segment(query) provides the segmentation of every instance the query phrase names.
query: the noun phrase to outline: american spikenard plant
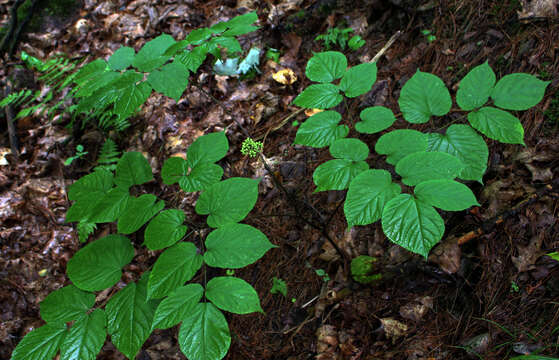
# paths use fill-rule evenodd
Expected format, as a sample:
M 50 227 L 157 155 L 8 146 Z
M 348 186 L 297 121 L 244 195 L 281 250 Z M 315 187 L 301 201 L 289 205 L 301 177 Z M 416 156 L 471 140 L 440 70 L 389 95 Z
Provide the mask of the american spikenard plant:
M 443 220 L 435 208 L 447 211 L 461 211 L 479 204 L 471 190 L 456 179 L 482 181 L 488 162 L 488 147 L 480 133 L 491 139 L 510 144 L 524 144 L 524 130 L 518 118 L 508 110 L 519 111 L 528 109 L 540 102 L 549 83 L 525 73 L 508 74 L 498 81 L 491 67 L 486 62 L 471 70 L 460 82 L 456 97 L 458 106 L 467 113 L 468 124 L 451 124 L 444 133 L 432 132 L 426 133 L 411 129 L 392 130 L 379 137 L 374 147 L 377 154 L 386 155 L 386 163 L 393 165 L 406 189 L 413 188 L 413 192 L 402 193 L 402 186 L 394 181 L 390 172 L 383 169 L 372 169 L 366 161 L 369 156 L 369 145 L 359 139 L 347 138 L 350 128 L 340 122 L 343 118 L 337 111 L 327 110 L 311 116 L 298 129 L 294 143 L 317 148 L 328 147 L 334 158 L 318 166 L 313 175 L 316 191 L 335 190 L 347 190 L 344 211 L 349 228 L 358 225 L 368 225 L 380 220 L 385 234 L 391 241 L 411 251 L 427 257 L 430 249 L 442 239 L 445 229 Z M 317 83 L 309 86 L 294 100 L 294 104 L 306 108 L 330 109 L 341 103 L 344 97 L 353 98 L 368 92 L 376 80 L 377 68 L 376 63 L 366 63 L 348 68 L 346 57 L 342 53 L 329 51 L 315 54 L 307 63 L 306 74 L 308 79 Z M 403 118 L 411 124 L 427 123 L 433 116 L 445 116 L 451 111 L 452 98 L 443 81 L 435 75 L 418 70 L 401 89 L 398 102 Z M 355 124 L 355 131 L 364 134 L 375 134 L 390 128 L 397 119 L 391 110 L 383 105 L 364 108 L 360 113 L 360 121 Z
M 166 184 L 178 183 L 187 192 L 202 191 L 194 209 L 199 215 L 208 215 L 207 224 L 212 230 L 198 247 L 193 242 L 185 241 L 187 229 L 184 212 L 177 209 L 164 209 L 165 203 L 151 194 L 131 196 L 130 188 L 153 180 L 152 171 L 146 158 L 140 152 L 127 152 L 119 159 L 114 172 L 106 168 L 99 168 L 75 182 L 69 189 L 68 196 L 74 203 L 67 213 L 67 221 L 82 224 L 80 236 L 84 242 L 96 223 L 117 223 L 117 233 L 92 241 L 76 253 L 67 263 L 67 274 L 72 283 L 49 294 L 40 304 L 40 314 L 46 324 L 28 333 L 17 346 L 12 355 L 13 360 L 50 360 L 60 351 L 60 359 L 95 359 L 109 334 L 114 345 L 129 359 L 134 359 L 153 329 L 166 329 L 181 323 L 178 335 L 179 347 L 189 360 L 220 360 L 227 354 L 231 339 L 227 321 L 221 310 L 238 314 L 262 312 L 257 292 L 248 282 L 233 276 L 217 276 L 207 280 L 205 267 L 239 269 L 255 262 L 274 246 L 260 230 L 241 222 L 253 208 L 257 200 L 259 180 L 233 177 L 222 181 L 223 169 L 215 163 L 225 156 L 229 148 L 225 133 L 219 132 L 200 137 L 188 148 L 186 160 L 173 156 L 164 163 L 161 176 Z M 137 282 L 132 282 L 116 292 L 105 304 L 96 302 L 95 292 L 107 289 L 120 282 L 123 267 L 131 262 L 135 253 L 133 243 L 125 236 L 136 232 L 146 224 L 142 244 L 152 251 L 163 250 L 150 270 L 145 272 Z M 204 273 L 200 283 L 188 283 L 201 268 Z

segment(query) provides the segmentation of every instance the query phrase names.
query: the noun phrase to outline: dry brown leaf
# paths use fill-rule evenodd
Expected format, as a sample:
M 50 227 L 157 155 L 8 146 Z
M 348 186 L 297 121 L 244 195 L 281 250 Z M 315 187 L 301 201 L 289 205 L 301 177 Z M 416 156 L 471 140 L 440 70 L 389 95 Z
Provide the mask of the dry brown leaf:
M 306 109 L 305 112 L 304 112 L 307 117 L 310 117 L 316 114 L 325 111 L 322 109 Z
M 559 0 L 521 0 L 522 10 L 517 12 L 519 20 L 526 20 L 532 18 L 548 18 L 557 17 L 557 8 L 559 4 Z
M 401 322 L 392 318 L 384 318 L 380 320 L 386 336 L 394 341 L 398 338 L 406 334 L 408 330 L 408 326 Z

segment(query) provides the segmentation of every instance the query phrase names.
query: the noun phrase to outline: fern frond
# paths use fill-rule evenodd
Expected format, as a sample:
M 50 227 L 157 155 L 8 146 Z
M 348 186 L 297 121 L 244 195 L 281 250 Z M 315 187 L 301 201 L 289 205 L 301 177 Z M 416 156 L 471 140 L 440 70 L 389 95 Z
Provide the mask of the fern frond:
M 120 156 L 120 153 L 115 142 L 109 138 L 108 138 L 103 145 L 100 150 L 97 161 L 98 165 L 95 169 L 103 169 L 107 170 L 112 171 L 116 169 L 116 164 Z
M 24 89 L 17 93 L 12 93 L 7 96 L 0 101 L 0 107 L 9 106 L 7 105 L 12 105 L 16 106 L 27 99 L 32 95 L 33 91 L 28 89 L 26 90 Z
M 96 223 L 81 222 L 77 224 L 77 228 L 79 240 L 81 242 L 86 242 L 88 237 L 94 232 L 96 228 Z

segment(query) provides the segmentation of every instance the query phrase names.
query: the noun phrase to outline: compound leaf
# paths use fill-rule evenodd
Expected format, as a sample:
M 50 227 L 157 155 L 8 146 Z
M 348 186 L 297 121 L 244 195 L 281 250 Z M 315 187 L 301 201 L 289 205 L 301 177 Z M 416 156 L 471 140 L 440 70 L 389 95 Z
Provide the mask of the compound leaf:
M 229 178 L 229 179 L 216 183 L 210 186 L 200 195 L 195 208 L 196 212 L 201 215 L 208 215 L 207 222 L 210 227 L 220 227 L 230 223 L 235 223 L 244 219 L 252 209 L 256 202 L 258 194 L 258 184 L 260 180 L 245 178 Z
M 202 264 L 202 256 L 197 253 L 197 249 L 194 244 L 186 242 L 181 242 L 164 251 L 159 257 L 155 263 L 149 277 L 147 293 L 148 299 L 161 298 L 170 293 L 187 281 L 191 279 L 200 268 Z
M 181 240 L 187 230 L 187 225 L 182 225 L 185 219 L 184 212 L 176 209 L 169 209 L 163 211 L 152 219 L 146 228 L 144 235 L 144 244 L 151 250 L 159 250 L 170 246 Z
M 152 329 L 166 329 L 175 326 L 188 316 L 188 315 L 201 299 L 203 295 L 204 291 L 203 287 L 199 284 L 195 283 L 182 286 L 176 289 L 167 297 L 161 301 L 156 310 L 153 320 Z
M 334 141 L 330 146 L 329 150 L 332 156 L 336 158 L 343 159 L 355 161 L 363 161 L 368 157 L 369 153 L 369 149 L 367 145 L 362 141 L 358 139 L 352 138 L 346 139 L 339 139 Z
M 165 65 L 159 69 L 156 69 L 149 74 L 147 80 L 155 90 L 165 95 L 174 99 L 178 102 L 180 98 L 187 86 L 189 73 L 185 65 L 180 62 L 174 62 Z
M 171 57 L 167 55 L 164 55 L 167 49 L 176 43 L 173 37 L 167 34 L 161 34 L 161 35 L 146 43 L 139 51 L 133 60 L 132 65 L 142 72 L 149 72 L 162 65 Z
M 427 134 L 415 130 L 407 129 L 400 129 L 398 130 L 394 130 L 381 136 L 378 140 L 375 146 L 375 150 L 378 154 L 387 155 L 386 161 L 390 164 L 393 165 L 397 164 L 401 159 L 408 155 L 413 153 L 427 150 L 428 145 Z
M 230 276 L 223 277 L 214 277 L 207 283 L 205 295 L 215 306 L 223 310 L 238 314 L 246 314 L 256 312 L 263 312 L 257 293 L 251 285 L 242 279 Z
M 487 145 L 482 137 L 470 126 L 461 124 L 453 124 L 447 129 L 446 134 L 428 133 L 428 147 L 427 151 L 434 151 L 445 152 L 455 156 L 463 162 L 465 167 L 458 176 L 465 180 L 475 180 L 481 183 L 483 175 L 486 171 L 489 153 Z
M 344 92 L 346 97 L 353 98 L 361 95 L 370 91 L 377 78 L 377 67 L 376 63 L 362 63 L 347 70 L 341 80 L 339 87 Z
M 450 94 L 443 81 L 435 75 L 428 73 L 422 72 L 418 70 L 406 83 L 401 90 L 398 102 L 405 120 L 411 123 L 424 123 L 428 121 L 432 115 L 441 116 L 447 114 L 450 110 L 452 104 L 452 100 Z
M 468 113 L 468 120 L 473 128 L 479 131 L 491 139 L 497 140 L 503 143 L 518 144 L 524 145 L 524 130 L 518 118 L 506 111 L 491 107 L 484 107 L 478 110 Z
M 160 211 L 164 208 L 164 202 L 160 201 L 156 202 L 157 198 L 151 194 L 144 194 L 139 197 L 130 197 L 126 207 L 119 219 L 117 225 L 118 232 L 122 234 L 131 234 L 139 229 Z
M 380 219 L 384 207 L 387 202 L 402 192 L 399 185 L 392 182 L 391 174 L 385 170 L 372 169 L 364 171 L 355 177 L 350 183 L 344 207 L 344 211 L 348 224 L 348 228 L 358 225 L 368 225 Z
M 91 308 L 95 302 L 95 295 L 81 290 L 72 284 L 61 288 L 49 294 L 40 304 L 40 316 L 48 323 L 65 323 L 74 320 Z
M 120 235 L 109 235 L 90 243 L 78 251 L 69 261 L 67 265 L 67 274 L 70 279 L 78 288 L 88 291 L 97 291 L 105 289 L 112 286 L 119 281 L 122 275 L 122 268 L 131 261 L 134 255 L 134 249 L 129 239 Z
M 227 322 L 222 312 L 210 303 L 198 303 L 184 319 L 179 331 L 178 339 L 181 350 L 189 360 L 220 360 L 227 354 L 231 341 L 230 333 Z
M 57 323 L 55 324 L 47 324 L 33 330 L 27 334 L 25 336 L 18 344 L 12 353 L 11 360 L 38 360 L 53 359 L 58 351 L 63 341 L 67 331 L 65 323 Z
M 440 241 L 444 233 L 444 221 L 433 207 L 420 201 L 408 194 L 401 194 L 390 200 L 385 206 L 382 213 L 382 227 L 385 234 L 391 241 L 403 247 L 408 250 L 421 255 L 427 258 L 429 252 L 432 247 Z
M 347 189 L 351 181 L 360 173 L 370 168 L 365 161 L 354 161 L 346 159 L 333 159 L 335 160 L 330 160 L 318 166 L 313 173 L 313 180 L 317 188 L 315 192 L 330 190 L 342 190 Z
M 275 247 L 261 231 L 249 225 L 243 224 L 229 224 L 212 231 L 205 239 L 206 251 L 204 254 L 204 262 L 210 266 L 231 269 L 235 269 L 244 267 L 255 262 L 259 259 L 269 250 Z
M 323 52 L 315 53 L 308 62 L 306 68 L 306 75 L 309 80 L 322 83 L 329 83 L 336 79 L 341 78 L 346 71 L 347 65 L 347 60 L 344 54 L 333 51 Z
M 505 76 L 498 81 L 491 94 L 495 106 L 505 109 L 512 110 L 526 110 L 534 106 L 540 102 L 544 96 L 546 87 L 550 82 L 537 79 L 535 76 L 524 73 L 513 73 Z
M 106 326 L 106 319 L 105 312 L 101 309 L 96 309 L 90 314 L 82 314 L 73 324 L 65 338 L 61 346 L 60 353 L 61 353 L 60 360 L 95 360 L 97 355 L 100 351 L 105 341 L 107 335 Z
M 216 162 L 222 159 L 226 155 L 229 148 L 229 144 L 224 132 L 220 132 L 212 133 L 198 137 L 190 146 L 187 151 L 187 162 L 189 167 L 193 168 L 200 163 Z
M 375 106 L 373 107 L 368 107 L 361 111 L 360 115 L 361 121 L 356 123 L 355 126 L 356 130 L 361 133 L 370 134 L 376 133 L 384 130 L 390 127 L 396 120 L 395 116 L 391 110 L 383 106 Z
M 125 189 L 127 189 L 134 185 L 139 185 L 147 182 L 153 179 L 152 170 L 146 158 L 139 152 L 126 152 L 119 160 L 117 164 L 115 180 L 115 184 Z
M 461 211 L 473 206 L 480 206 L 471 190 L 464 184 L 451 180 L 438 179 L 440 180 L 430 180 L 419 183 L 415 188 L 414 191 L 417 200 L 441 209 L 447 211 Z
M 308 87 L 300 94 L 297 97 L 294 101 L 295 105 L 305 108 L 309 108 L 326 109 L 331 108 L 339 104 L 343 100 L 343 96 L 339 92 L 338 86 L 331 84 L 313 84 Z
M 344 138 L 349 132 L 349 128 L 345 125 L 338 125 L 341 119 L 341 115 L 335 111 L 325 111 L 316 114 L 307 119 L 298 129 L 294 143 L 318 148 L 331 145 L 330 144 L 337 139 Z
M 456 100 L 460 108 L 467 110 L 472 110 L 483 106 L 488 100 L 493 90 L 496 80 L 496 76 L 486 60 L 486 62 L 473 68 L 460 82 L 456 96 Z
M 124 46 L 115 51 L 108 61 L 108 64 L 111 69 L 116 71 L 123 70 L 129 67 L 132 63 L 134 59 L 135 53 L 134 48 Z
M 423 181 L 439 179 L 453 179 L 464 169 L 464 164 L 456 157 L 447 153 L 439 152 L 416 152 L 405 157 L 396 164 L 395 170 L 402 178 L 402 182 L 409 186 L 414 186 Z

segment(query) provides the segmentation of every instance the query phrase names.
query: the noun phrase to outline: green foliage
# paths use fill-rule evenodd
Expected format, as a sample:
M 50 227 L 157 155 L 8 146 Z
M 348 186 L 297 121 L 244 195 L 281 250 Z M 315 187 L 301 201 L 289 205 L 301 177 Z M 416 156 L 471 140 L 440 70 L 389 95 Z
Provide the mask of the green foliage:
M 382 278 L 382 275 L 378 274 L 373 274 L 374 270 L 374 265 L 377 261 L 376 258 L 364 255 L 361 255 L 351 260 L 351 273 L 355 281 L 363 284 L 367 284 L 373 282 Z
M 338 46 L 341 50 L 345 50 L 347 44 L 351 50 L 356 50 L 363 46 L 366 42 L 359 36 L 353 36 L 350 40 L 350 35 L 354 30 L 351 28 L 334 27 L 336 28 L 329 28 L 325 34 L 318 35 L 315 39 L 315 41 L 323 41 L 323 45 L 326 50 L 329 50 L 336 46 Z
M 282 279 L 281 278 L 273 277 L 272 280 L 272 288 L 270 289 L 270 293 L 273 294 L 279 293 L 283 295 L 285 297 L 287 297 L 287 293 L 288 289 L 286 282 Z
M 114 171 L 116 169 L 116 165 L 120 156 L 120 153 L 115 142 L 109 138 L 104 142 L 98 155 L 97 160 L 97 165 L 95 169 L 102 169 L 110 171 Z
M 442 133 L 425 133 L 411 129 L 392 130 L 379 137 L 374 148 L 378 154 L 387 156 L 386 163 L 393 165 L 403 184 L 412 188 L 409 193 L 402 193 L 402 187 L 394 182 L 389 171 L 370 168 L 366 160 L 368 156 L 368 145 L 356 139 L 343 139 L 349 134 L 349 127 L 341 123 L 342 117 L 338 112 L 330 110 L 319 113 L 306 120 L 298 129 L 294 143 L 314 147 L 330 146 L 330 152 L 334 159 L 319 165 L 313 175 L 316 191 L 348 189 L 344 209 L 349 228 L 358 225 L 367 225 L 380 220 L 385 234 L 393 242 L 411 251 L 427 257 L 431 248 L 441 240 L 445 230 L 443 220 L 435 208 L 447 211 L 460 211 L 479 205 L 472 191 L 456 179 L 482 181 L 488 162 L 488 147 L 480 133 L 490 138 L 504 143 L 523 144 L 524 131 L 519 119 L 505 110 L 525 110 L 540 102 L 549 83 L 527 74 L 509 74 L 498 81 L 487 62 L 472 69 L 461 81 L 456 97 L 459 108 L 467 111 L 468 124 L 452 124 Z M 308 79 L 321 83 L 310 85 L 294 100 L 294 104 L 308 108 L 328 108 L 338 105 L 345 98 L 357 97 L 369 91 L 376 80 L 376 65 L 368 63 L 347 68 L 346 56 L 338 52 L 329 51 L 315 54 L 308 62 L 306 72 Z M 426 123 L 434 116 L 446 116 L 452 109 L 452 98 L 444 82 L 436 76 L 418 70 L 402 88 L 398 102 L 404 120 L 412 124 Z M 377 106 L 363 109 L 355 128 L 359 133 L 372 134 L 387 130 L 397 119 L 388 107 Z M 494 106 L 485 105 L 491 98 Z
M 248 138 L 243 141 L 241 149 L 241 153 L 244 155 L 247 155 L 251 157 L 257 157 L 260 152 L 262 152 L 263 147 L 263 143 L 258 141 L 254 141 L 253 139 L 249 138 Z
M 71 165 L 71 163 L 75 160 L 79 159 L 89 153 L 85 151 L 83 145 L 80 144 L 76 146 L 76 155 L 72 156 L 68 158 L 64 161 L 64 165 L 67 166 Z
M 197 276 L 201 268 L 209 266 L 221 269 L 238 269 L 256 262 L 269 250 L 275 247 L 261 231 L 249 225 L 240 223 L 254 207 L 258 193 L 258 180 L 243 178 L 232 178 L 221 181 L 222 170 L 215 181 L 200 186 L 201 193 L 195 208 L 199 215 L 208 215 L 207 222 L 212 229 L 200 250 L 194 242 L 184 241 L 187 229 L 184 212 L 177 209 L 163 209 L 166 204 L 151 194 L 131 196 L 130 188 L 153 180 L 153 173 L 143 154 L 128 151 L 121 156 L 114 170 L 99 168 L 75 182 L 69 189 L 68 196 L 74 203 L 67 213 L 67 220 L 89 228 L 99 223 L 116 222 L 118 234 L 111 234 L 91 242 L 79 250 L 67 263 L 67 274 L 72 283 L 48 295 L 40 306 L 40 314 L 47 324 L 27 334 L 14 350 L 13 359 L 51 359 L 60 351 L 61 359 L 94 359 L 101 348 L 108 333 L 115 347 L 129 359 L 134 359 L 145 341 L 155 328 L 166 329 L 182 322 L 179 333 L 180 348 L 190 360 L 217 360 L 223 358 L 228 350 L 231 339 L 227 322 L 222 311 L 243 314 L 263 311 L 256 291 L 248 282 L 233 276 L 218 276 L 206 278 L 206 274 L 217 273 L 204 271 L 204 276 Z M 124 235 L 139 231 L 146 224 L 143 243 L 151 250 L 164 249 L 149 271 L 145 272 L 137 282 L 130 282 L 111 297 L 102 310 L 103 304 L 96 304 L 94 291 L 109 289 L 121 280 L 124 266 L 131 262 L 135 254 L 134 244 Z M 191 145 L 187 152 L 186 168 L 192 170 L 197 167 L 211 165 L 225 156 L 229 148 L 225 134 L 221 132 L 202 136 Z M 191 174 L 166 174 L 174 181 Z M 115 146 L 108 144 L 106 152 L 114 154 Z M 86 241 L 89 233 L 85 232 L 82 241 Z M 68 330 L 66 323 L 73 323 Z

